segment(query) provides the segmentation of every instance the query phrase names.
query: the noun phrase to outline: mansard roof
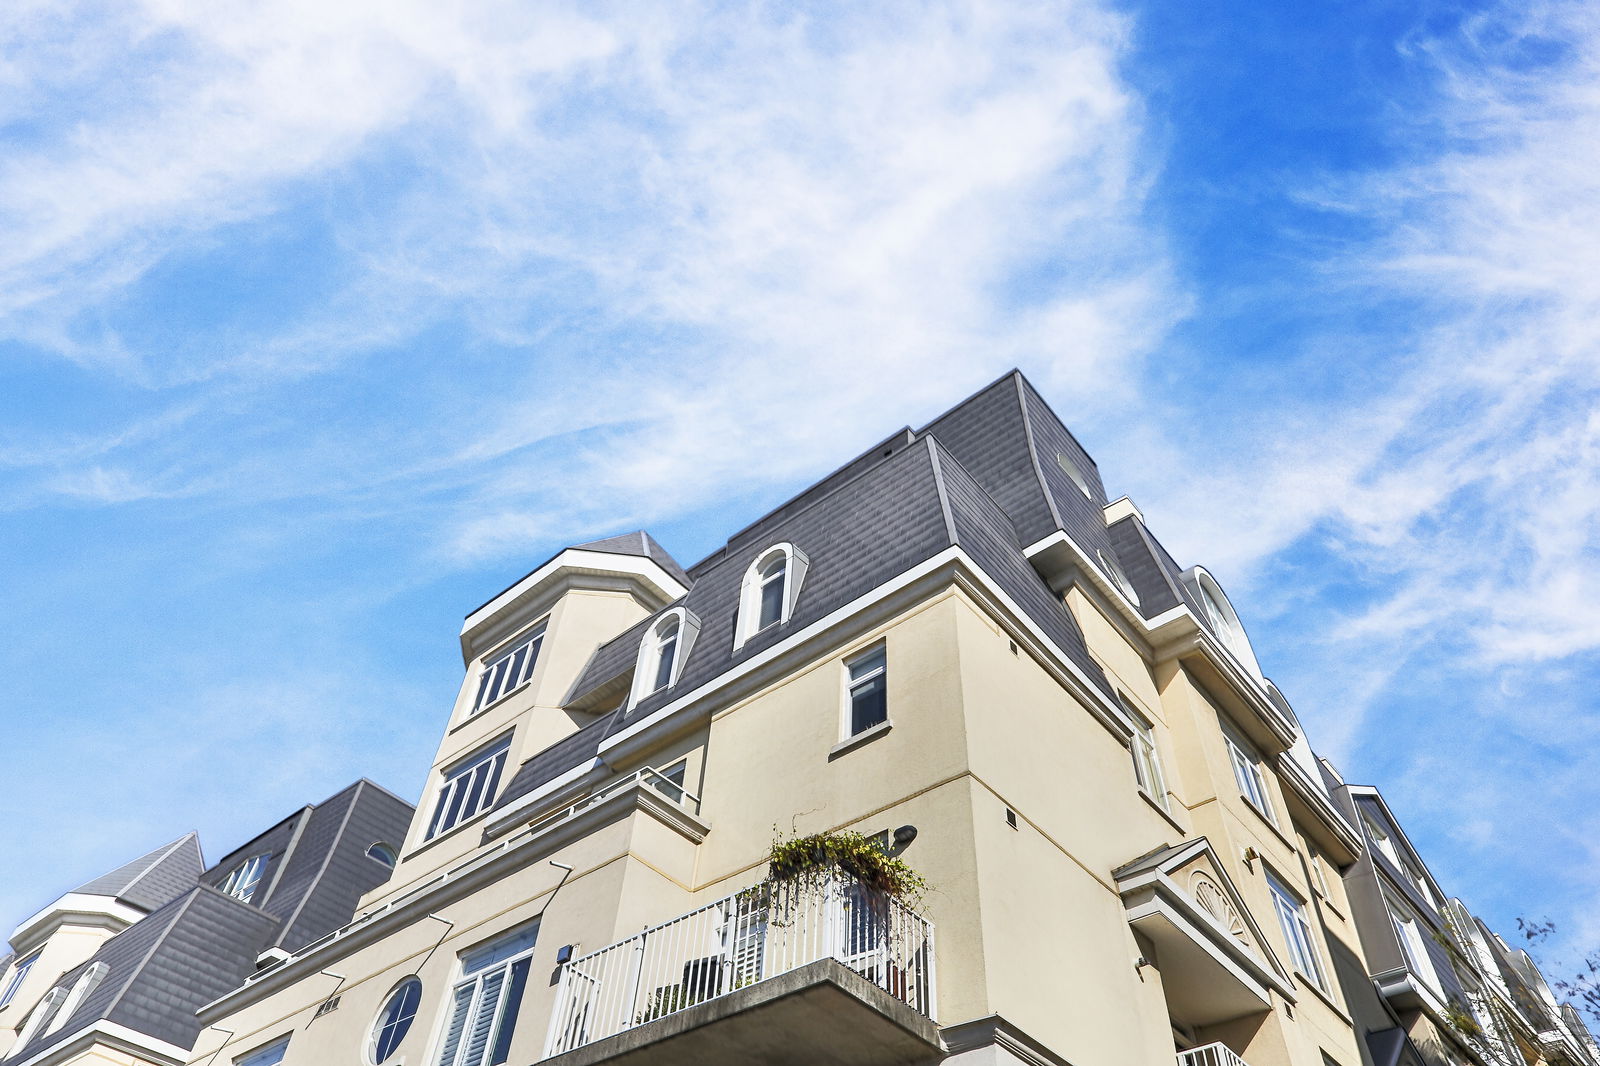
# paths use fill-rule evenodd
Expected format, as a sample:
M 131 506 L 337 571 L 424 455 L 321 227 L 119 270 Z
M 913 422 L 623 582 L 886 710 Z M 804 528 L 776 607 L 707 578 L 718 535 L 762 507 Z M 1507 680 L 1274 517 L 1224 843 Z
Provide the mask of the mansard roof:
M 646 531 L 641 530 L 572 546 L 577 550 L 581 550 L 644 557 L 655 562 L 686 587 L 692 583 L 690 577 L 671 555 Z
M 205 866 L 197 833 L 191 832 L 88 882 L 73 891 L 78 894 L 106 896 L 149 910 L 158 908 L 194 886 Z

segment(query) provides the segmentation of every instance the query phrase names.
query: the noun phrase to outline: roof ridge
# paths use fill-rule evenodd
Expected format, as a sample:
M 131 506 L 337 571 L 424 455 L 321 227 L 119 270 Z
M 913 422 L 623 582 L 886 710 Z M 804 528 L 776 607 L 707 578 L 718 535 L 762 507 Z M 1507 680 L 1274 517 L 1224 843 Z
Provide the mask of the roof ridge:
M 354 793 L 348 801 L 330 846 L 324 850 L 322 861 L 317 871 L 309 881 L 306 891 L 302 895 L 293 912 L 284 923 L 281 933 L 274 943 L 281 944 L 291 931 L 330 864 L 357 805 L 364 780 L 356 782 Z M 285 855 L 283 866 L 286 871 L 295 844 L 299 842 L 299 826 L 296 835 Z M 308 825 L 311 819 L 308 815 L 303 825 Z
M 198 832 L 192 829 L 190 832 L 166 845 L 159 856 L 124 885 L 118 892 L 116 898 L 121 898 L 135 885 L 152 871 L 160 866 L 179 847 L 185 842 L 193 838 L 196 842 L 197 852 L 199 852 Z M 204 870 L 203 853 L 200 857 Z
M 1056 529 L 1065 531 L 1065 525 L 1054 495 L 1045 479 L 1035 443 L 1032 421 L 1023 387 L 1025 380 L 1019 372 L 1014 378 L 1016 393 L 1016 399 L 1022 419 L 1024 439 L 1027 446 L 1031 467 L 1037 481 L 1039 489 L 1045 500 L 1047 508 Z M 1058 415 L 1056 421 L 1061 422 Z M 1063 421 L 1061 427 L 1066 428 Z
M 932 469 L 941 512 L 949 541 L 953 545 L 959 546 L 959 540 L 939 458 L 940 445 L 936 437 L 930 434 L 923 438 L 927 443 L 926 449 Z

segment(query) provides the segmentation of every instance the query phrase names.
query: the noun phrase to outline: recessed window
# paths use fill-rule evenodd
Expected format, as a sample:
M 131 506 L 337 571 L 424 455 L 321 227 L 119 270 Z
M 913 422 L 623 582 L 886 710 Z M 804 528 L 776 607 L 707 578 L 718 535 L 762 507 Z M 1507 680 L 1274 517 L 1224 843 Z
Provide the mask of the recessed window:
M 386 842 L 378 841 L 369 846 L 366 853 L 367 857 L 372 859 L 392 869 L 397 864 L 398 856 L 395 848 Z
M 1131 582 L 1113 557 L 1107 556 L 1104 552 L 1096 551 L 1102 567 L 1129 602 L 1137 607 L 1140 602 L 1138 594 Z
M 486 663 L 482 672 L 473 707 L 474 713 L 521 686 L 532 677 L 546 628 L 542 622 L 534 631 L 518 641 L 515 645 Z
M 261 880 L 270 857 L 269 854 L 260 854 L 247 859 L 233 869 L 220 887 L 223 892 L 245 902 L 249 902 Z
M 1139 786 L 1147 795 L 1165 810 L 1168 806 L 1167 793 L 1153 727 L 1143 716 L 1124 701 L 1124 706 L 1128 711 L 1134 727 L 1134 734 L 1131 740 L 1131 749 L 1136 779 Z
M 452 990 L 437 1066 L 496 1066 L 506 1063 L 537 936 L 536 924 L 461 956 L 462 977 Z
M 1223 734 L 1239 789 L 1244 798 L 1249 802 L 1270 822 L 1276 825 L 1276 819 L 1262 767 L 1262 758 L 1251 745 L 1228 728 L 1224 728 Z
M 1314 847 L 1307 845 L 1306 859 L 1313 890 L 1326 899 L 1332 898 L 1324 867 L 1324 859 Z
M 369 1061 L 376 1066 L 385 1062 L 398 1048 L 411 1027 L 419 1007 L 422 990 L 421 980 L 413 976 L 406 979 L 392 992 L 374 1023 L 368 1046 Z
M 657 631 L 656 669 L 651 691 L 659 691 L 666 688 L 671 684 L 675 668 L 681 627 L 679 620 L 674 617 L 665 620 Z
M 474 755 L 447 772 L 445 780 L 439 789 L 437 803 L 427 834 L 428 839 L 449 830 L 490 807 L 494 800 L 507 756 L 511 739 L 509 734 L 490 747 Z
M 289 1036 L 284 1038 L 268 1046 L 235 1060 L 235 1066 L 276 1066 L 283 1061 L 290 1041 Z
M 1407 969 L 1436 991 L 1439 987 L 1439 980 L 1433 967 L 1419 919 L 1407 905 L 1392 897 L 1386 891 L 1385 900 Z
M 1326 989 L 1327 985 L 1315 946 L 1314 936 L 1303 903 L 1298 896 L 1269 870 L 1267 879 L 1281 927 L 1295 968 L 1320 988 Z
M 791 615 L 808 567 L 807 557 L 792 545 L 785 543 L 767 549 L 753 560 L 742 581 L 739 607 L 735 631 L 735 648 L 756 634 L 787 622 Z
M 846 663 L 848 694 L 847 693 L 849 732 L 852 736 L 887 721 L 886 684 L 886 649 L 882 644 Z
M 1086 497 L 1093 499 L 1093 493 L 1090 487 L 1088 480 L 1076 462 L 1065 454 L 1058 451 L 1055 458 L 1057 465 Z
M 37 960 L 40 953 L 36 952 L 31 955 L 15 963 L 0 995 L 0 1008 L 10 1004 L 17 994 L 29 971 Z

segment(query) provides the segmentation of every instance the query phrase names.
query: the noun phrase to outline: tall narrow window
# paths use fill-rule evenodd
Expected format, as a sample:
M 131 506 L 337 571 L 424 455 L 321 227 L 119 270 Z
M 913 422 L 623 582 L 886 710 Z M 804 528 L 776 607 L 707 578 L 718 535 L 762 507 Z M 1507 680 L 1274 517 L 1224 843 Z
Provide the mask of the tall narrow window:
M 530 680 L 538 657 L 546 627 L 541 623 L 533 632 L 522 638 L 510 648 L 486 663 L 480 676 L 480 682 L 473 705 L 474 713 L 513 691 Z
M 1295 968 L 1320 988 L 1327 989 L 1326 981 L 1315 946 L 1315 939 L 1303 904 L 1297 895 L 1268 870 L 1267 879 L 1276 912 Z
M 0 1008 L 10 1004 L 17 994 L 29 971 L 38 958 L 40 953 L 36 952 L 31 955 L 15 963 L 0 995 Z
M 104 979 L 110 968 L 105 962 L 95 962 L 81 974 L 46 1029 L 46 1033 L 52 1033 L 62 1028 L 82 1004 Z
M 1168 808 L 1167 794 L 1157 746 L 1152 726 L 1143 716 L 1124 703 L 1128 708 L 1134 727 L 1131 745 L 1136 780 L 1141 789 L 1164 809 Z
M 1244 798 L 1272 823 L 1277 824 L 1265 778 L 1261 766 L 1261 758 L 1250 745 L 1228 729 L 1224 729 L 1224 738 L 1228 748 L 1237 784 Z
M 677 617 L 670 617 L 663 622 L 657 631 L 656 644 L 656 669 L 651 692 L 659 691 L 669 686 L 674 677 L 681 625 Z
M 448 772 L 438 792 L 437 804 L 427 834 L 429 839 L 454 827 L 490 807 L 496 795 L 509 748 L 510 739 L 508 735 L 489 748 L 474 755 Z
M 1385 893 L 1387 907 L 1407 968 L 1431 988 L 1437 991 L 1440 987 L 1438 978 L 1427 949 L 1425 937 L 1418 919 L 1407 906 Z
M 45 1030 L 50 1024 L 69 994 L 67 987 L 55 987 L 45 996 L 30 1015 L 18 1036 L 15 1047 L 22 1048 L 40 1032 Z
M 250 902 L 261 880 L 270 857 L 268 854 L 260 854 L 247 859 L 233 869 L 220 887 L 222 891 L 245 902 Z
M 807 557 L 791 544 L 783 543 L 768 548 L 753 559 L 742 580 L 734 637 L 734 645 L 737 649 L 756 634 L 788 622 L 794 608 L 809 565 Z
M 462 957 L 462 978 L 452 990 L 437 1066 L 497 1066 L 506 1062 L 537 936 L 537 927 L 533 925 Z
M 848 679 L 848 708 L 850 735 L 856 735 L 887 720 L 886 685 L 886 650 L 882 644 L 846 663 Z

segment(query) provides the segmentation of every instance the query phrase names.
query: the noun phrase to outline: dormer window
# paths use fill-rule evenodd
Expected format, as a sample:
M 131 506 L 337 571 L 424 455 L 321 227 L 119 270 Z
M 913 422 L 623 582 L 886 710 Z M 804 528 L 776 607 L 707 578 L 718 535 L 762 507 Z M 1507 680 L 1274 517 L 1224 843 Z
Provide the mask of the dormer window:
M 247 859 L 234 868 L 220 887 L 223 892 L 245 902 L 249 902 L 262 877 L 270 855 L 260 854 Z
M 740 600 L 735 632 L 735 648 L 739 647 L 756 634 L 786 623 L 790 618 L 808 567 L 807 557 L 792 545 L 785 543 L 768 548 L 753 560 L 742 581 Z
M 1097 555 L 1104 571 L 1109 575 L 1118 589 L 1133 606 L 1138 607 L 1140 603 L 1138 593 L 1115 559 L 1098 550 Z
M 9 1005 L 17 994 L 29 971 L 37 960 L 41 952 L 36 951 L 31 955 L 18 961 L 13 967 L 9 978 L 0 994 L 0 1008 Z
M 665 613 L 647 630 L 641 642 L 635 673 L 635 680 L 629 706 L 650 695 L 667 689 L 676 684 L 692 649 L 694 640 L 700 628 L 699 619 L 680 606 Z

